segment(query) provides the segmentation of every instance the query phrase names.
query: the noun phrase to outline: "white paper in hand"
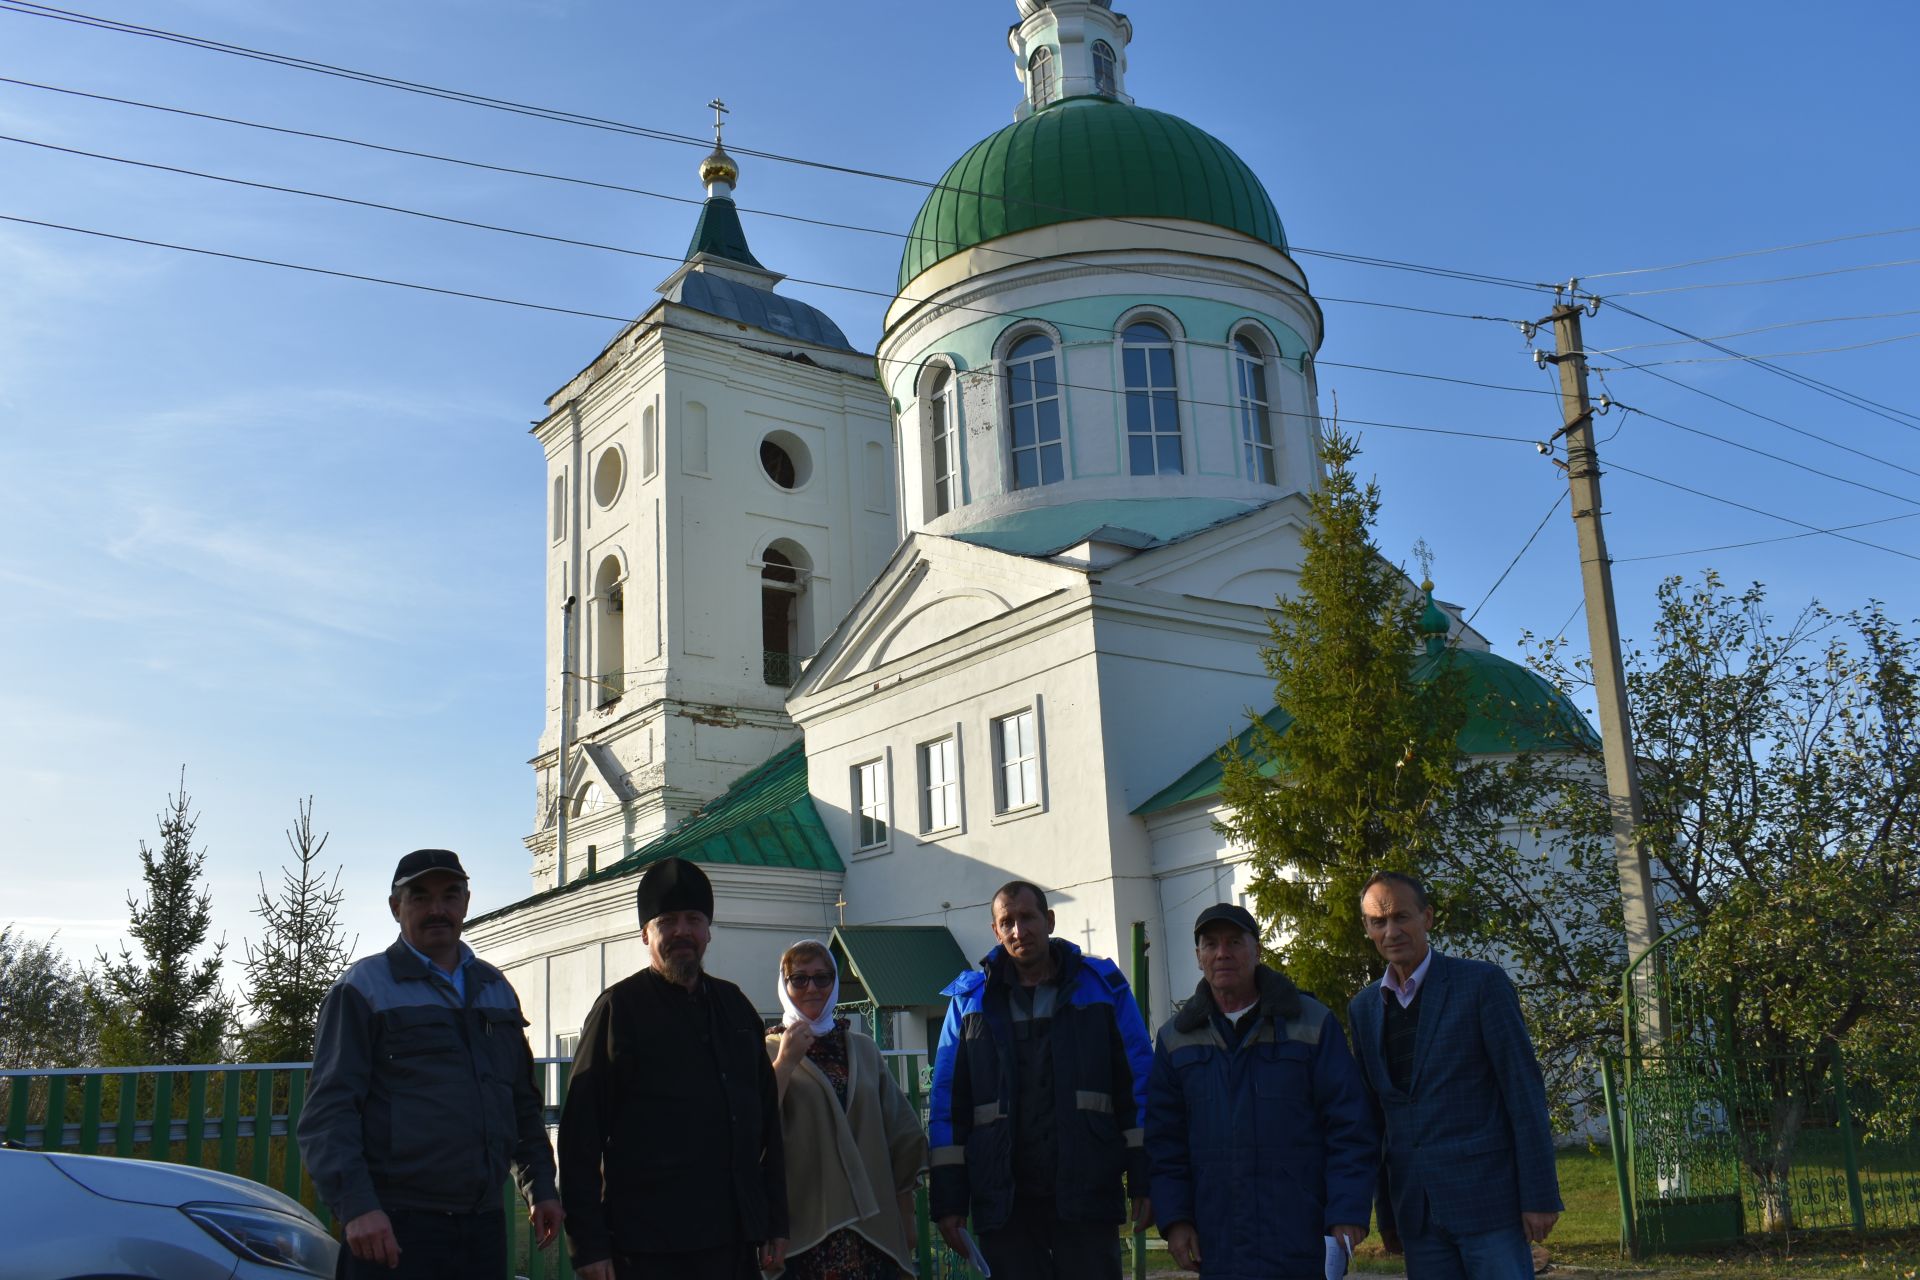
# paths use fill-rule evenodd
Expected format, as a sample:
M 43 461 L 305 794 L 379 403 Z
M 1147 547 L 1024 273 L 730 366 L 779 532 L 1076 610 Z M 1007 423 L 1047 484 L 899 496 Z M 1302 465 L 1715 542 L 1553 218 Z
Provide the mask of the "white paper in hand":
M 1350 1248 L 1343 1239 L 1331 1236 L 1324 1236 L 1325 1258 L 1324 1273 L 1327 1280 L 1335 1280 L 1348 1274 L 1351 1255 Z
M 960 1230 L 961 1241 L 965 1247 L 965 1261 L 982 1277 L 991 1277 L 991 1270 L 977 1243 L 970 1233 L 963 1226 Z

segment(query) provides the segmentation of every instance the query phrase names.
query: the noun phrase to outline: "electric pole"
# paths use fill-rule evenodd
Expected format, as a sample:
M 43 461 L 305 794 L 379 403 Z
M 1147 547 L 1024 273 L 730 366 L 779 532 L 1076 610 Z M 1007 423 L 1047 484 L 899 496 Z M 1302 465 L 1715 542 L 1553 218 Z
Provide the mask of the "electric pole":
M 1543 358 L 1557 366 L 1564 420 L 1558 435 L 1564 437 L 1573 519 L 1576 527 L 1618 878 L 1621 890 L 1628 965 L 1643 959 L 1657 938 L 1657 909 L 1649 858 L 1640 838 L 1644 815 L 1633 746 L 1610 565 L 1603 529 L 1599 466 L 1581 331 L 1581 305 L 1574 299 L 1572 281 L 1549 318 L 1554 330 L 1555 353 Z M 1645 1049 L 1657 1045 L 1665 1036 L 1668 1021 L 1649 964 L 1635 968 L 1636 1026 L 1627 1028 Z

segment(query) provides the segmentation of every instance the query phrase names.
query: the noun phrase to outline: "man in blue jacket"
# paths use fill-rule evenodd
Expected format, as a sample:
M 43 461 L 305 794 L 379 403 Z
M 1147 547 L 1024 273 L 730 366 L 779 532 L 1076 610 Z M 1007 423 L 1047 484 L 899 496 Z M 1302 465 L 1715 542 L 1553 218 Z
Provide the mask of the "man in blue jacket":
M 1195 924 L 1196 954 L 1203 977 L 1195 993 L 1159 1031 L 1149 1086 L 1147 1136 L 1154 1207 L 1176 1264 L 1215 1280 L 1318 1280 L 1325 1272 L 1329 1236 L 1348 1254 L 1367 1234 L 1378 1154 L 1377 1134 L 1366 1092 L 1337 1021 L 1326 1007 L 1302 992 L 1282 973 L 1260 964 L 1259 927 L 1249 911 L 1223 902 L 1203 911 Z
M 1363 989 L 1349 1005 L 1356 1050 L 1383 1120 L 1385 1150 L 1378 1204 L 1383 1238 L 1390 1251 L 1405 1250 L 1409 1280 L 1524 1280 L 1534 1272 L 1530 1243 L 1545 1241 L 1562 1208 L 1543 1081 L 1510 979 L 1496 965 L 1438 954 L 1426 941 L 1434 918 L 1424 887 L 1409 875 L 1380 871 L 1369 880 L 1361 900 L 1364 927 L 1388 965 L 1382 978 Z
M 961 1230 L 970 1212 L 980 1248 L 997 1280 L 1118 1280 L 1121 1264 L 1118 1228 L 1127 1216 L 1121 1176 L 1126 1176 L 1136 1228 L 1151 1224 L 1140 1115 L 1151 1051 L 1144 1024 L 1125 979 L 1114 964 L 1052 937 L 1054 916 L 1040 887 L 1018 880 L 999 889 L 991 903 L 997 947 L 943 991 L 951 1001 L 937 1048 L 930 1100 L 930 1211 L 950 1249 L 965 1253 Z

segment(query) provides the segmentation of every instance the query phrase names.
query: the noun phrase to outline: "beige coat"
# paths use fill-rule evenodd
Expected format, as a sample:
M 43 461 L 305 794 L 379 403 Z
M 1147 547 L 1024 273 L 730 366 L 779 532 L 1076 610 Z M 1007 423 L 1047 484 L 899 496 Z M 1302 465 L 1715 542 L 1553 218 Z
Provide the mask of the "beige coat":
M 927 1137 L 911 1104 L 888 1070 L 873 1039 L 850 1030 L 846 1034 L 849 1060 L 848 1099 L 844 1112 L 829 1080 L 811 1061 L 802 1060 L 792 1073 L 782 1105 L 790 1227 L 789 1254 L 798 1254 L 840 1229 L 851 1227 L 891 1257 L 910 1275 L 915 1269 L 911 1224 L 901 1220 L 896 1196 L 917 1186 L 928 1167 Z M 777 1056 L 781 1038 L 777 1032 L 766 1039 L 769 1056 Z

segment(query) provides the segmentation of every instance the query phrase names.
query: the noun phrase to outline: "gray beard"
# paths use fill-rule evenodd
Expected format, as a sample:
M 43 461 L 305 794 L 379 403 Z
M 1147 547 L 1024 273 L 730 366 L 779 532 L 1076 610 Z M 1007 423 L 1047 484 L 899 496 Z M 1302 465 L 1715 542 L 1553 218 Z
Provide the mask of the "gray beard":
M 670 981 L 683 986 L 692 984 L 703 972 L 701 959 L 696 955 L 689 953 L 675 953 L 663 958 L 663 973 Z

